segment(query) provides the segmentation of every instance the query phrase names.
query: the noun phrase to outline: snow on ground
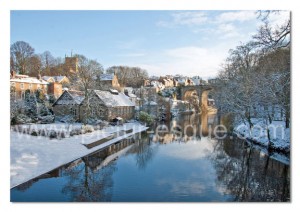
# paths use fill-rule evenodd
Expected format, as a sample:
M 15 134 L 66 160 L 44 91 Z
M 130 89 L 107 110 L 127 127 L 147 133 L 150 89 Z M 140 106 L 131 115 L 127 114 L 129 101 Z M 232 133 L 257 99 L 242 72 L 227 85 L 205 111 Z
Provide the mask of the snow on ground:
M 268 147 L 269 141 L 268 142 L 267 131 L 267 127 L 268 127 L 270 131 L 270 135 L 272 146 L 273 149 L 282 151 L 287 153 L 290 152 L 290 128 L 285 129 L 285 123 L 282 121 L 274 121 L 270 124 L 267 126 L 265 122 L 261 120 L 257 119 L 253 119 L 254 126 L 251 132 L 248 124 L 242 123 L 238 125 L 238 126 L 234 128 L 234 132 L 238 134 L 241 137 L 255 141 L 255 143 L 259 144 L 263 146 Z
M 104 129 L 85 134 L 69 137 L 62 139 L 52 139 L 42 136 L 33 136 L 12 131 L 10 136 L 11 140 L 11 187 L 13 187 L 23 183 L 31 179 L 39 176 L 63 165 L 103 148 L 123 139 L 135 134 L 146 130 L 146 127 L 136 122 L 131 123 L 127 123 L 122 126 L 111 126 Z M 100 140 L 105 135 L 110 135 L 114 133 L 132 129 L 134 130 L 130 133 L 119 136 L 98 146 L 88 149 L 82 144 L 89 143 Z

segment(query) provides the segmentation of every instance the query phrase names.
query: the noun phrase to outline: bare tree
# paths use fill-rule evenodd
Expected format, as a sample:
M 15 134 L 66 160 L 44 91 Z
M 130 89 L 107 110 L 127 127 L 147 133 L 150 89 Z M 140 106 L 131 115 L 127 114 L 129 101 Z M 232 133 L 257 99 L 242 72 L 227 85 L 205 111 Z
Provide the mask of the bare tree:
M 36 77 L 40 75 L 41 75 L 41 66 L 42 66 L 40 58 L 38 55 L 33 55 L 33 56 L 29 58 L 28 67 L 28 71 L 29 69 L 28 75 L 33 76 L 31 77 Z
M 267 10 L 269 11 L 259 11 L 258 14 L 258 18 L 260 18 L 264 23 L 259 29 L 257 34 L 253 36 L 256 45 L 265 49 L 274 49 L 279 48 L 286 47 L 290 45 L 291 23 L 290 17 L 280 26 L 275 27 L 271 28 L 269 21 L 269 15 L 272 14 L 277 15 L 281 12 L 279 11 L 271 11 Z
M 137 88 L 142 86 L 144 81 L 144 80 L 148 78 L 148 74 L 147 71 L 138 67 L 118 66 L 112 66 L 105 71 L 108 73 L 113 73 L 117 75 L 118 79 L 119 82 L 122 87 L 133 87 Z
M 25 74 L 29 73 L 28 67 L 30 62 L 30 58 L 33 56 L 34 52 L 34 48 L 33 48 L 27 43 L 23 41 L 18 41 L 13 44 L 12 44 L 10 48 L 10 53 L 12 58 L 11 62 L 12 60 L 14 64 L 13 66 L 16 71 L 20 74 Z
M 43 72 L 44 73 L 49 74 L 50 72 L 50 70 L 53 66 L 54 68 L 55 63 L 55 59 L 49 51 L 46 51 L 41 54 L 40 55 L 41 64 L 41 68 Z
M 90 97 L 90 93 L 91 95 L 90 89 L 94 89 L 98 87 L 97 86 L 100 74 L 103 73 L 103 69 L 101 64 L 94 60 L 91 60 L 82 55 L 75 55 L 78 59 L 78 71 L 71 75 L 71 88 L 78 90 L 83 91 L 85 95 L 85 106 L 86 106 L 84 115 L 87 117 L 85 120 L 89 117 L 91 116 L 92 108 L 92 100 Z

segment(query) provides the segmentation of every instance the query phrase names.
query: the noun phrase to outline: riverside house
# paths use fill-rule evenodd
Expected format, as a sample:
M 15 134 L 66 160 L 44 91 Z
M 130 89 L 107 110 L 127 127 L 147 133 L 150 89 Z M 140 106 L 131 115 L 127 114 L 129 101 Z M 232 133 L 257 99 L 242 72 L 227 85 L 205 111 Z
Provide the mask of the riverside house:
M 85 97 L 84 93 L 80 91 L 76 91 L 66 90 L 58 99 L 53 105 L 53 111 L 56 116 L 71 115 L 73 116 L 75 120 L 83 122 L 89 117 L 103 120 L 110 121 L 118 117 L 122 118 L 126 120 L 134 118 L 135 105 L 125 94 L 113 89 L 109 89 L 108 91 L 96 90 L 89 90 L 88 97 Z

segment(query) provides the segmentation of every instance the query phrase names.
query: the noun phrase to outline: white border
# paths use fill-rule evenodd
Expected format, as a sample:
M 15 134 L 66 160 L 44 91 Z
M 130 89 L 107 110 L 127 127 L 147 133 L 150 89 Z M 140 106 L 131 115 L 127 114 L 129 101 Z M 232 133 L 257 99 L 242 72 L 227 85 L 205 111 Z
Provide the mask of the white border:
M 296 68 L 299 63 L 299 51 L 295 46 L 299 47 L 299 28 L 300 24 L 299 19 L 299 7 L 296 0 L 274 0 L 270 1 L 256 0 L 245 1 L 241 0 L 208 0 L 206 1 L 188 0 L 107 0 L 103 1 L 97 0 L 0 0 L 0 33 L 1 37 L 0 48 L 1 93 L 1 129 L 2 135 L 1 140 L 0 155 L 1 159 L 0 202 L 1 211 L 38 211 L 69 210 L 74 211 L 91 210 L 124 210 L 124 205 L 127 209 L 139 211 L 151 211 L 159 209 L 169 211 L 179 211 L 193 209 L 198 209 L 209 210 L 213 208 L 220 211 L 226 210 L 235 211 L 253 210 L 266 211 L 270 210 L 275 211 L 283 211 L 291 209 L 299 209 L 299 201 L 298 189 L 300 189 L 298 177 L 299 171 L 299 142 L 299 134 L 297 134 L 297 127 L 299 127 L 299 97 L 297 96 L 297 83 L 296 79 L 300 79 L 299 72 Z M 292 104 L 292 154 L 291 199 L 292 203 L 278 204 L 234 204 L 230 203 L 224 204 L 217 203 L 213 204 L 149 204 L 22 204 L 10 203 L 9 179 L 10 180 L 9 131 L 9 58 L 10 36 L 10 10 L 99 10 L 103 9 L 116 10 L 182 10 L 186 9 L 195 10 L 240 10 L 273 9 L 292 10 Z

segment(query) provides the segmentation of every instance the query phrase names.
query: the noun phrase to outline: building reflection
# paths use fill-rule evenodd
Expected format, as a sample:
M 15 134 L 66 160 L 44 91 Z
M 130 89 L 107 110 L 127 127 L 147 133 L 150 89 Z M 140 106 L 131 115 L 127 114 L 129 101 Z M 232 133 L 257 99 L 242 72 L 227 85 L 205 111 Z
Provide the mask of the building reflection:
M 214 128 L 216 127 L 216 115 L 214 114 L 202 113 L 201 115 L 199 114 L 184 115 L 176 117 L 169 122 L 165 122 L 159 123 L 154 126 L 154 131 L 153 142 L 158 142 L 164 144 L 175 142 L 188 142 L 194 140 L 199 140 L 203 137 L 213 137 Z

